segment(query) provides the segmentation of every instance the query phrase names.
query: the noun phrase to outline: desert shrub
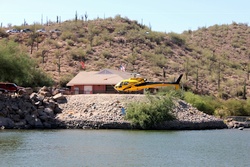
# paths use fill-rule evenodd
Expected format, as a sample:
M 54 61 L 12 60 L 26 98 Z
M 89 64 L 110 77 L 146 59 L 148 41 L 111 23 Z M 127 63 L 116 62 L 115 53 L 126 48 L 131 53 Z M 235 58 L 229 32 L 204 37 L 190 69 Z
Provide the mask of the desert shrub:
M 70 39 L 66 39 L 67 44 L 70 46 L 74 46 L 74 41 Z
M 100 26 L 96 26 L 95 24 L 89 24 L 88 27 L 88 32 L 94 36 L 98 36 L 101 32 L 101 30 Z
M 241 44 L 236 41 L 235 41 L 233 42 L 232 43 L 232 47 L 235 48 L 240 48 L 241 45 L 239 45 Z
M 116 26 L 114 31 L 115 33 L 116 34 L 121 35 L 125 35 L 127 33 L 126 26 L 127 25 L 121 24 Z
M 45 41 L 47 45 L 56 46 L 54 47 L 58 49 L 62 47 L 62 44 L 59 44 L 57 41 L 49 39 Z
M 158 46 L 153 50 L 155 50 L 155 54 L 162 54 L 166 55 L 171 54 L 173 53 L 170 47 L 168 46 L 163 46 L 165 47 L 159 46 Z
M 64 41 L 68 39 L 72 40 L 76 42 L 77 40 L 77 38 L 75 34 L 69 31 L 65 31 L 61 33 L 63 34 L 60 36 L 63 41 L 64 39 Z
M 66 87 L 66 85 L 74 76 L 71 74 L 67 74 L 69 75 L 64 75 L 60 80 L 60 86 L 62 87 Z
M 135 65 L 137 58 L 138 57 L 134 54 L 130 54 L 130 56 L 129 54 L 125 60 L 129 63 L 133 65 Z
M 106 67 L 106 65 L 105 61 L 99 59 L 96 61 L 96 65 L 98 69 L 100 69 L 104 67 L 105 65 Z
M 109 51 L 105 50 L 102 52 L 103 57 L 106 59 L 108 59 L 112 57 L 112 55 Z
M 162 67 L 166 66 L 167 62 L 167 60 L 164 55 L 160 54 L 155 54 L 148 52 L 143 52 L 143 57 L 144 55 L 146 59 L 153 64 L 157 66 Z
M 87 44 L 91 42 L 86 38 L 78 38 L 78 42 L 83 42 L 81 43 Z
M 218 117 L 224 118 L 230 116 L 250 116 L 250 100 L 244 101 L 246 100 L 232 99 L 228 99 L 230 100 L 223 101 L 221 107 L 217 108 L 214 113 L 215 116 L 220 116 Z
M 145 31 L 138 31 L 137 29 L 133 29 L 131 30 L 126 33 L 126 37 L 127 41 L 131 42 L 142 43 L 146 43 L 146 35 L 147 35 Z
M 164 88 L 160 88 L 157 93 L 159 95 L 165 96 L 166 95 L 171 95 L 172 98 L 181 99 L 183 100 L 184 98 L 184 91 L 180 89 L 178 90 L 173 89 L 173 87 L 162 87 Z
M 80 29 L 77 35 L 78 35 L 78 38 L 85 38 L 87 34 L 87 31 L 84 29 Z
M 228 108 L 224 106 L 223 106 L 219 108 L 218 108 L 214 111 L 214 115 L 221 118 L 226 118 L 227 116 L 231 116 L 230 115 L 228 112 Z
M 103 39 L 105 41 L 111 41 L 113 39 L 113 35 L 110 33 L 109 32 L 107 29 L 104 29 L 102 33 L 103 34 L 100 34 L 101 39 Z
M 3 37 L 4 38 L 9 36 L 8 33 L 5 32 L 4 29 L 0 28 L 0 37 Z
M 55 83 L 54 82 L 51 76 L 50 76 L 43 71 L 38 69 L 32 71 L 32 76 L 30 81 L 23 85 L 32 87 L 45 86 L 51 86 Z
M 208 114 L 213 114 L 213 115 L 221 117 L 221 118 L 229 116 L 249 116 L 250 114 L 250 100 L 233 99 L 223 100 L 210 96 L 202 96 L 196 95 L 190 92 L 186 92 L 184 97 L 185 101 L 186 101 L 191 104 L 199 110 L 204 112 Z
M 92 46 L 97 46 L 102 44 L 104 40 L 103 41 L 102 37 L 98 36 L 94 36 L 92 42 Z
M 196 95 L 190 92 L 186 92 L 184 95 L 184 100 L 191 104 L 199 110 L 207 114 L 213 115 L 212 114 L 214 113 L 215 109 L 220 107 L 220 103 L 214 98 L 210 96 L 202 96 Z
M 152 128 L 159 123 L 160 123 L 164 121 L 171 120 L 175 119 L 175 117 L 170 113 L 174 106 L 173 98 L 169 95 L 163 96 L 150 95 L 146 95 L 147 99 L 143 102 L 134 102 L 127 104 L 126 109 L 127 107 L 125 119 L 126 117 L 126 119 L 131 121 L 133 125 L 141 127 L 143 129 L 148 129 Z
M 234 116 L 243 116 L 247 115 L 247 112 L 248 111 L 244 110 L 249 108 L 249 103 L 247 106 L 246 103 L 247 105 L 246 101 L 242 100 L 234 99 L 231 99 L 224 101 L 223 105 L 227 108 L 228 115 L 227 113 L 227 115 Z
M 157 42 L 155 43 L 160 44 L 162 40 L 163 42 L 164 38 L 164 34 L 159 32 L 155 32 L 149 31 L 151 32 L 148 31 L 144 33 L 146 33 L 146 37 L 148 40 L 149 38 L 151 42 Z
M 70 56 L 71 56 L 73 60 L 78 61 L 87 59 L 86 58 L 86 53 L 83 49 L 79 48 L 77 49 L 71 50 L 70 52 Z
M 245 105 L 243 106 L 244 110 L 245 117 L 246 116 L 250 116 L 250 99 L 249 99 L 245 101 Z
M 184 46 L 186 42 L 184 38 L 184 37 L 181 36 L 181 35 L 174 33 L 169 33 L 170 38 L 172 42 L 179 46 Z
M 86 49 L 86 53 L 89 54 L 93 54 L 93 50 L 91 45 L 89 45 L 91 44 L 87 45 Z

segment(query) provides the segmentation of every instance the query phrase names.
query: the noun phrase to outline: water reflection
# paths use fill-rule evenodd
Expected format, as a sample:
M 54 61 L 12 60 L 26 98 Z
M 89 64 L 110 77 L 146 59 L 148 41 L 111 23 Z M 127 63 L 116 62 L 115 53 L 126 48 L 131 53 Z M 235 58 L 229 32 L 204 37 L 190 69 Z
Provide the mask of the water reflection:
M 0 155 L 12 154 L 12 153 L 16 152 L 18 148 L 22 145 L 23 137 L 21 134 L 22 133 L 16 133 L 16 131 L 12 132 L 12 131 L 1 130 L 0 133 Z

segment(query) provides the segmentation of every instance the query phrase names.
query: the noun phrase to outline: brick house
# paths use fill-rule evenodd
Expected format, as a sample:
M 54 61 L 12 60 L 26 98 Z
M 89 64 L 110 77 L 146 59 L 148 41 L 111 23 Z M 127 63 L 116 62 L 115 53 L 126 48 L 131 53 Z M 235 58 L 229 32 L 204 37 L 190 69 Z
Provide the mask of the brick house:
M 84 71 L 79 72 L 72 80 L 67 83 L 67 86 L 70 87 L 70 91 L 74 94 L 87 94 L 106 93 L 116 93 L 118 92 L 114 89 L 114 85 L 121 81 L 121 80 L 130 78 L 132 77 L 131 73 L 125 72 L 126 71 L 121 71 L 109 69 L 103 69 L 105 70 L 97 71 L 92 71 L 88 72 Z

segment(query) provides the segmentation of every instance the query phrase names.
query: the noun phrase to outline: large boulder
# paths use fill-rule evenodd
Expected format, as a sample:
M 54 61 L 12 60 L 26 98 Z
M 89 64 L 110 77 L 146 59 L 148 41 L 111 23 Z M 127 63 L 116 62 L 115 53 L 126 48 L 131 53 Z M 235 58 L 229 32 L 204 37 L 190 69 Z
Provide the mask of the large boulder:
M 56 102 L 60 103 L 64 103 L 68 101 L 67 100 L 65 96 L 61 93 L 59 93 L 55 95 L 54 94 L 53 98 Z
M 3 128 L 13 128 L 15 124 L 14 125 L 14 121 L 9 118 L 7 118 L 0 116 L 0 127 Z

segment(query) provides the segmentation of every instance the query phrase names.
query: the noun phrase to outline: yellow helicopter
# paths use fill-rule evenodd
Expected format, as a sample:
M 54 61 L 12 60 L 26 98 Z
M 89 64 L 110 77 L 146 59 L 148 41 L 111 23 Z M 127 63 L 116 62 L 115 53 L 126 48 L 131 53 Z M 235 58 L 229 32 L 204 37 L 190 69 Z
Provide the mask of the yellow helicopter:
M 180 89 L 180 81 L 183 75 L 184 74 L 181 74 L 176 81 L 172 82 L 148 82 L 146 79 L 138 77 L 131 78 L 123 80 L 115 85 L 114 88 L 116 90 L 119 92 L 131 92 L 140 91 L 144 89 L 155 89 L 163 87 L 172 87 L 177 90 Z

